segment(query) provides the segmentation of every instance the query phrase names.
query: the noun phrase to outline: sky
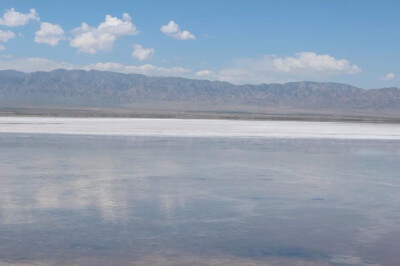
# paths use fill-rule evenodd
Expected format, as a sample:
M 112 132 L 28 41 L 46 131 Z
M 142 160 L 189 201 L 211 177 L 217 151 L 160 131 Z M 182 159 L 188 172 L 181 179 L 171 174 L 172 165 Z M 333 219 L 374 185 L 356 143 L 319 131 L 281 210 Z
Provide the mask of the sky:
M 346 83 L 365 88 L 400 87 L 400 0 L 294 0 L 290 1 L 252 0 L 241 1 L 229 0 L 158 0 L 114 0 L 110 1 L 100 0 L 23 0 L 0 0 L 0 69 L 13 69 L 26 72 L 45 71 L 62 68 L 68 69 L 103 70 L 127 73 L 137 73 L 153 76 L 175 76 L 199 79 L 219 80 L 239 84 L 281 83 L 302 80 Z

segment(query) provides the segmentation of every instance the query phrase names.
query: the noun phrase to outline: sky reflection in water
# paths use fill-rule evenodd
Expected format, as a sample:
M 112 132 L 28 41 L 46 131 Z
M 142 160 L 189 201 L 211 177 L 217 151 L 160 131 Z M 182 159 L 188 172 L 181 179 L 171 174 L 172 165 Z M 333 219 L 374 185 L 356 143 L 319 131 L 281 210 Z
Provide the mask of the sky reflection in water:
M 244 139 L 84 136 L 0 134 L 0 262 L 20 265 L 24 263 L 101 265 L 133 263 L 166 265 L 185 264 L 257 265 L 264 263 L 283 265 L 296 263 L 319 264 L 374 264 L 391 265 L 400 259 L 397 249 L 400 242 L 400 142 L 387 140 L 253 139 Z

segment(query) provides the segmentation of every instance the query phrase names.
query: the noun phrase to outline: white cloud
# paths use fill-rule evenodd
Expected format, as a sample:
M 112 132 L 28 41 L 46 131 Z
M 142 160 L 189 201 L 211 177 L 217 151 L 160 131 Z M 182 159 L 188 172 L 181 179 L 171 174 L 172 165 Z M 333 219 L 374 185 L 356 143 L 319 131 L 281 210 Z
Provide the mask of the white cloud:
M 274 68 L 280 71 L 289 73 L 292 72 L 307 72 L 314 71 L 312 72 L 331 73 L 345 73 L 352 74 L 360 72 L 361 70 L 357 65 L 351 65 L 349 61 L 345 59 L 337 59 L 329 55 L 319 55 L 315 53 L 311 52 L 302 52 L 296 54 L 296 57 L 288 57 L 282 58 L 276 57 L 272 59 L 272 61 Z
M 0 18 L 0 25 L 3 25 L 11 27 L 16 27 L 26 25 L 29 21 L 30 20 L 35 20 L 39 21 L 40 19 L 35 9 L 30 9 L 30 13 L 23 14 L 23 13 L 18 12 L 13 8 L 11 8 L 4 13 L 2 18 Z
M 77 65 L 64 62 L 60 62 L 42 58 L 30 58 L 22 57 L 20 58 L 13 58 L 6 60 L 0 60 L 0 70 L 15 69 L 24 72 L 45 71 L 49 71 L 57 69 L 66 69 L 70 70 L 74 69 L 89 70 L 114 71 L 117 72 L 130 74 L 131 73 L 143 74 L 151 76 L 178 76 L 185 77 L 191 73 L 190 69 L 179 67 L 161 67 L 150 64 L 136 65 L 129 65 L 113 62 L 102 62 L 83 65 Z
M 293 57 L 279 57 L 275 55 L 266 55 L 259 58 L 246 58 L 237 60 L 233 65 L 233 67 L 220 70 L 216 75 L 216 79 L 236 83 L 251 83 L 255 84 L 259 83 L 282 82 L 305 79 L 312 79 L 317 80 L 329 76 L 345 74 L 354 74 L 362 71 L 357 65 L 351 64 L 347 59 L 337 59 L 329 55 L 320 55 L 310 52 L 302 52 Z
M 393 80 L 395 78 L 395 74 L 391 72 L 389 73 L 388 73 L 382 77 L 380 78 L 383 80 Z
M 135 35 L 139 33 L 136 28 L 136 26 L 131 22 L 131 18 L 128 13 L 123 13 L 122 20 L 116 17 L 113 17 L 109 15 L 106 15 L 105 20 L 96 27 L 92 27 L 85 23 L 82 23 L 80 27 L 74 29 L 71 32 L 74 37 L 70 42 L 70 46 L 77 48 L 81 52 L 93 54 L 101 50 L 111 50 L 113 46 L 115 41 L 120 37 L 126 35 Z
M 178 24 L 171 20 L 169 23 L 160 27 L 161 32 L 162 32 L 168 36 L 170 36 L 178 40 L 186 40 L 195 39 L 195 35 L 191 34 L 189 31 L 185 30 L 181 31 Z
M 53 46 L 57 45 L 59 41 L 64 39 L 64 31 L 61 26 L 57 25 L 58 24 L 53 24 L 46 22 L 42 22 L 40 26 L 40 30 L 35 32 L 35 42 L 38 43 L 45 43 Z
M 10 31 L 11 30 L 6 31 L 0 30 L 0 42 L 5 43 L 6 41 L 7 43 L 9 39 L 15 38 L 15 36 L 14 32 Z
M 145 48 L 138 44 L 134 45 L 134 50 L 132 54 L 132 56 L 142 61 L 143 60 L 147 60 L 151 58 L 155 53 L 154 49 L 152 48 Z
M 213 74 L 213 72 L 209 70 L 202 70 L 195 73 L 196 76 L 208 76 L 212 74 Z
M 15 38 L 15 36 L 14 32 L 10 31 L 11 30 L 6 31 L 0 30 L 0 43 L 4 43 L 9 41 L 10 39 Z M 5 46 L 0 44 L 0 50 L 5 50 Z

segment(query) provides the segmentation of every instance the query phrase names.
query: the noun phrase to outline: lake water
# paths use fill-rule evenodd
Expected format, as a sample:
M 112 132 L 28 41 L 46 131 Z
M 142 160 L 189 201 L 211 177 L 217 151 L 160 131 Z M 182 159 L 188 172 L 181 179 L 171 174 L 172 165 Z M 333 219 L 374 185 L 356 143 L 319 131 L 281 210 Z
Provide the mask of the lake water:
M 398 125 L 373 124 L 195 120 L 22 118 L 0 118 L 0 265 L 268 265 L 398 265 L 400 260 L 400 134 Z

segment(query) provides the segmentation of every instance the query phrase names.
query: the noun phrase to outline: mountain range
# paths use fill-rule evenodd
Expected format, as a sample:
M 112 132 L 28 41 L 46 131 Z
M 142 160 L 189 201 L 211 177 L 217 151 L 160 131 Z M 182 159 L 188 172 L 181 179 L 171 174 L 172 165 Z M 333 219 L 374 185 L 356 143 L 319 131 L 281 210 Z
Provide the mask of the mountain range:
M 138 109 L 147 109 L 186 111 L 207 111 L 275 113 L 309 113 L 364 114 L 376 116 L 400 116 L 400 88 L 364 89 L 345 84 L 326 82 L 312 82 L 306 81 L 281 84 L 235 85 L 227 82 L 189 79 L 174 77 L 153 77 L 137 74 L 126 74 L 103 71 L 66 70 L 60 69 L 48 72 L 38 72 L 26 73 L 13 70 L 6 70 L 0 71 L 0 109 L 15 108 L 77 108 Z

